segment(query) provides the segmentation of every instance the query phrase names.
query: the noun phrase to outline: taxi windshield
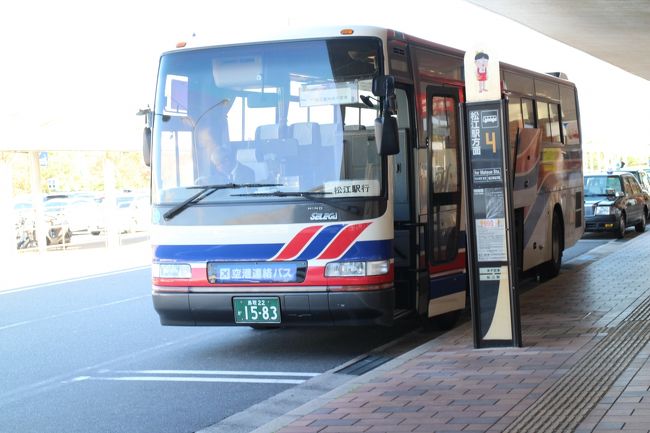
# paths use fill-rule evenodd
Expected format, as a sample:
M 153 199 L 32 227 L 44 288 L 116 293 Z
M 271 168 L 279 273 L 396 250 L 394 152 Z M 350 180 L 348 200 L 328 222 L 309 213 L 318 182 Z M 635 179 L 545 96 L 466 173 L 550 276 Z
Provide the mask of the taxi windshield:
M 601 176 L 585 176 L 584 181 L 584 192 L 585 196 L 608 196 L 611 192 L 615 193 L 623 191 L 620 176 L 607 176 L 603 175 Z

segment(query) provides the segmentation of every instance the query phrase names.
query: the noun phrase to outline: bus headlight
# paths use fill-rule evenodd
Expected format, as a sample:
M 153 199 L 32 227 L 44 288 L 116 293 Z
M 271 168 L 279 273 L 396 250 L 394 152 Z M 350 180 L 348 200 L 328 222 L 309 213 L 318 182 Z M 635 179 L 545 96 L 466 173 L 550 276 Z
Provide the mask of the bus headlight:
M 597 206 L 595 209 L 594 215 L 609 215 L 616 212 L 612 211 L 615 209 L 613 206 L 606 205 L 608 206 Z
M 166 263 L 153 263 L 152 266 L 152 274 L 153 278 L 161 278 L 184 279 L 190 279 L 192 275 L 191 266 L 188 264 Z
M 380 275 L 387 274 L 389 271 L 389 260 L 382 260 L 380 261 L 356 262 L 334 262 L 326 264 L 325 273 L 325 277 L 354 277 Z

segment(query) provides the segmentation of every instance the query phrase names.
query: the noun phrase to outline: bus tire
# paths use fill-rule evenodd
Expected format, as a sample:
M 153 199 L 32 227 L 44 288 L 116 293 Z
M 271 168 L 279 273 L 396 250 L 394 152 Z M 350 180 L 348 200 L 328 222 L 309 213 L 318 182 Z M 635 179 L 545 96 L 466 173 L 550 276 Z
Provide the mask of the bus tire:
M 551 250 L 552 254 L 550 260 L 542 265 L 540 271 L 540 278 L 543 280 L 551 279 L 559 274 L 562 262 L 563 248 L 563 231 L 560 213 L 556 210 L 553 214 L 551 244 Z

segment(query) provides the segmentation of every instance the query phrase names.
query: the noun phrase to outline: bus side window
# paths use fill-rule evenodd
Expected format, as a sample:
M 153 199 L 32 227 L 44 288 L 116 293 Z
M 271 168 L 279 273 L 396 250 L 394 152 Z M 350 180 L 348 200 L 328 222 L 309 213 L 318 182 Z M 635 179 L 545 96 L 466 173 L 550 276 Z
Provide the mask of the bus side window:
M 459 154 L 457 102 L 454 97 L 434 95 L 427 105 L 431 108 L 429 125 L 431 129 L 428 133 L 431 153 L 431 222 L 430 239 L 432 247 L 431 252 L 431 262 L 444 262 L 452 260 L 456 257 L 458 249 L 458 235 L 460 219 L 460 198 Z

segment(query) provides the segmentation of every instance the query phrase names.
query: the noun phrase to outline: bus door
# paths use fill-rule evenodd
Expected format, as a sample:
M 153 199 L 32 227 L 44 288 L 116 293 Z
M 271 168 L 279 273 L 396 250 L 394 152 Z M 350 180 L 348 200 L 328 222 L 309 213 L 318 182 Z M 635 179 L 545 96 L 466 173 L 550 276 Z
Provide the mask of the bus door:
M 422 312 L 418 302 L 420 293 L 424 288 L 424 279 L 427 269 L 423 266 L 424 248 L 424 224 L 417 221 L 417 213 L 415 209 L 415 194 L 417 178 L 414 160 L 414 129 L 410 127 L 411 123 L 409 96 L 405 89 L 397 88 L 396 93 L 398 112 L 398 123 L 399 153 L 392 157 L 394 232 L 394 259 L 396 298 L 395 303 L 396 315 L 416 310 Z
M 429 317 L 450 311 L 450 305 L 456 306 L 460 309 L 464 308 L 465 294 L 463 290 L 465 274 L 454 272 L 465 268 L 464 255 L 459 255 L 459 247 L 465 247 L 464 238 L 461 233 L 461 180 L 460 117 L 458 112 L 460 89 L 456 87 L 427 86 L 427 98 L 426 102 L 427 118 L 426 124 L 427 132 L 426 136 L 428 161 L 428 194 L 427 255 L 430 281 L 429 300 Z M 445 300 L 436 304 L 435 299 Z

